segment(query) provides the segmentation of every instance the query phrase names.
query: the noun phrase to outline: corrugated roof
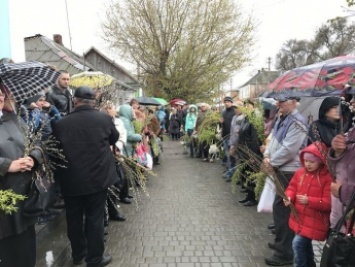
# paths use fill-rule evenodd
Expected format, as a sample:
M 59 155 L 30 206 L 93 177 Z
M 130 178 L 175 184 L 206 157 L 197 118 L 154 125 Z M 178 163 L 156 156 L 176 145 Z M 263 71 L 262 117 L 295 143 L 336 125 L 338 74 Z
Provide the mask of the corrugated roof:
M 94 47 L 91 47 L 85 54 L 84 52 L 84 57 L 86 57 L 89 53 L 93 51 L 94 52 L 98 54 L 113 65 L 114 67 L 118 69 L 126 75 L 128 76 L 137 83 L 139 83 L 137 79 L 128 71 L 123 67 L 115 62 L 105 55 L 100 51 Z
M 71 74 L 75 74 L 87 70 L 96 70 L 94 66 L 80 58 L 80 56 L 74 52 L 42 35 L 38 34 L 37 35 L 24 38 L 25 44 L 25 53 L 27 61 L 37 61 L 57 66 L 58 69 L 67 71 Z

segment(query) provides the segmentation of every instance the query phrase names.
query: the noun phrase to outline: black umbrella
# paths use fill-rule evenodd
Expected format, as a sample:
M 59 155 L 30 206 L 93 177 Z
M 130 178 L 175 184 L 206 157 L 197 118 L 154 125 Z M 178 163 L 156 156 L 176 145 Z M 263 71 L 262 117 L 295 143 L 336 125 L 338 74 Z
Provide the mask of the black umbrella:
M 161 105 L 158 101 L 153 98 L 149 97 L 136 97 L 138 98 L 134 98 L 140 103 L 138 104 L 145 105 L 150 105 L 157 106 Z
M 8 89 L 12 94 L 16 102 L 20 102 L 28 98 L 37 94 L 47 87 L 54 85 L 61 73 L 56 71 L 49 66 L 39 62 L 24 62 L 22 63 L 6 63 L 0 64 L 0 80 Z

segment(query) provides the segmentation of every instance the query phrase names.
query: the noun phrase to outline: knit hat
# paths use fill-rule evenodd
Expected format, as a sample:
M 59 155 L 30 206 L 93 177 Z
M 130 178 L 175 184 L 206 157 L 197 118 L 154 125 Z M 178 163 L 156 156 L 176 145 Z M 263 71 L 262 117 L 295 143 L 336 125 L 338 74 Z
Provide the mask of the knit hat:
M 321 158 L 320 158 L 314 154 L 309 152 L 305 152 L 303 155 L 303 159 L 306 160 L 308 160 L 314 162 L 323 163 Z
M 30 97 L 29 98 L 25 100 L 25 103 L 29 105 L 32 103 L 36 103 L 40 98 L 45 96 L 45 94 L 41 92 L 41 93 L 38 94 L 34 96 Z
M 230 102 L 233 103 L 233 99 L 231 97 L 227 96 L 223 98 L 225 99 L 222 101 L 226 102 Z

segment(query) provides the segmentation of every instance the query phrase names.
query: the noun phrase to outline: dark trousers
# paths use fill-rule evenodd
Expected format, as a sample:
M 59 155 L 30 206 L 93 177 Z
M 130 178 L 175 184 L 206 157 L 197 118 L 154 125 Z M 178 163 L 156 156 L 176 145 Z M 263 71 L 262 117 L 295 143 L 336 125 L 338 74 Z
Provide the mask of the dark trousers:
M 273 206 L 273 216 L 275 227 L 275 233 L 276 231 L 275 240 L 275 248 L 274 255 L 277 257 L 288 260 L 293 259 L 293 255 L 292 243 L 294 236 L 294 232 L 289 228 L 288 224 L 290 213 L 290 208 L 285 206 L 283 202 L 283 198 L 276 194 Z M 286 189 L 294 173 L 292 172 L 283 172 L 277 171 L 276 174 L 278 178 L 284 189 Z
M 122 186 L 120 188 L 120 193 L 119 195 L 120 199 L 124 199 L 128 197 L 129 193 L 129 183 L 126 177 L 124 176 L 122 179 Z
M 194 129 L 187 129 L 187 133 L 188 137 L 190 137 L 189 147 L 190 151 L 190 156 L 193 157 L 194 155 L 194 143 L 191 136 L 192 136 L 193 130 Z
M 34 267 L 36 260 L 36 235 L 34 226 L 30 226 L 27 230 L 19 234 L 10 236 L 0 240 L 0 267 Z
M 84 256 L 88 267 L 98 266 L 102 260 L 104 249 L 104 212 L 107 195 L 107 190 L 105 190 L 100 192 L 88 195 L 71 197 L 64 197 L 66 208 L 67 232 L 68 237 L 71 243 L 72 253 L 73 260 L 80 260 L 84 258 Z

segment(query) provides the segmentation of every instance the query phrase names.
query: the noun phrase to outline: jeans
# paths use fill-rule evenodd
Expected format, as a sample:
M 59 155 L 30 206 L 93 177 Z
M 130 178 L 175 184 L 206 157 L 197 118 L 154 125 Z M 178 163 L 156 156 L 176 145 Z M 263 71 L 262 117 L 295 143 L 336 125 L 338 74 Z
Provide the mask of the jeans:
M 225 162 L 228 169 L 229 169 L 231 168 L 230 164 L 229 149 L 229 137 L 227 137 L 223 139 L 223 145 L 224 153 L 224 157 L 226 160 L 226 162 Z M 223 161 L 224 163 L 224 158 Z
M 295 235 L 294 240 L 293 238 L 292 246 L 294 253 L 294 266 L 297 267 L 307 267 L 314 266 L 314 254 L 312 244 L 312 240 L 308 238 L 299 235 Z

